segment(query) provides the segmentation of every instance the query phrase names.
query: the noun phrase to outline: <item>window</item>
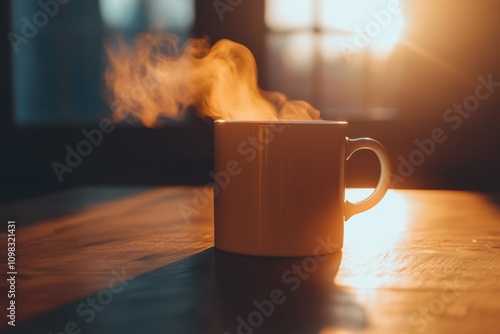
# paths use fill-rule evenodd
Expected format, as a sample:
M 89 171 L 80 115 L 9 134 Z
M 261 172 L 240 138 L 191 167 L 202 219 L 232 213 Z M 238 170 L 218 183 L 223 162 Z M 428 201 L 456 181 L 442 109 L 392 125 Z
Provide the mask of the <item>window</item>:
M 167 29 L 184 39 L 188 38 L 195 18 L 194 0 L 96 0 L 72 1 L 62 5 L 58 1 L 11 0 L 12 33 L 17 37 L 13 44 L 14 121 L 19 125 L 64 125 L 93 123 L 109 114 L 109 109 L 105 104 L 102 96 L 104 89 L 102 76 L 104 69 L 103 43 L 117 33 L 129 38 L 142 31 L 152 28 Z
M 394 52 L 404 29 L 404 16 L 398 0 L 266 0 L 266 10 L 265 19 L 268 33 L 266 37 L 267 53 L 266 69 L 268 76 L 267 81 L 270 89 L 284 91 L 290 98 L 307 100 L 320 110 L 324 118 L 341 118 L 351 120 L 372 120 L 393 118 L 396 114 L 397 62 Z

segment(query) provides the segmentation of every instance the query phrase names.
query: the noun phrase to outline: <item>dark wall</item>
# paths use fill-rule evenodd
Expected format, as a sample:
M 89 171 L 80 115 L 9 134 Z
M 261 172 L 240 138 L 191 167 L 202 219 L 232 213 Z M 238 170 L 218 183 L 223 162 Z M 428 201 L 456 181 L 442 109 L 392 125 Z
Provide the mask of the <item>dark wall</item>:
M 264 1 L 260 0 L 251 0 L 231 1 L 239 4 L 235 6 L 229 6 L 227 10 L 221 10 L 217 11 L 214 6 L 214 1 L 198 0 L 196 3 L 196 9 L 197 15 L 194 32 L 197 37 L 209 36 L 212 42 L 225 38 L 238 42 L 248 47 L 253 53 L 257 63 L 262 65 L 258 67 L 260 83 L 264 84 L 263 78 L 265 77 L 263 72 L 265 39 L 264 38 L 266 29 L 264 22 Z M 230 11 L 229 7 L 233 8 Z M 228 1 L 222 1 L 228 3 Z
M 11 49 L 7 38 L 2 38 L 0 41 L 0 65 L 0 74 L 0 99 L 1 97 L 0 106 L 1 107 L 0 114 L 0 130 L 7 127 L 12 121 L 12 88 L 11 77 L 12 73 L 11 58 Z M 0 22 L 0 31 L 2 32 L 2 36 L 6 36 L 10 29 L 11 20 L 8 14 L 10 11 L 10 6 L 8 1 L 2 1 L 0 4 L 0 13 L 4 13 Z

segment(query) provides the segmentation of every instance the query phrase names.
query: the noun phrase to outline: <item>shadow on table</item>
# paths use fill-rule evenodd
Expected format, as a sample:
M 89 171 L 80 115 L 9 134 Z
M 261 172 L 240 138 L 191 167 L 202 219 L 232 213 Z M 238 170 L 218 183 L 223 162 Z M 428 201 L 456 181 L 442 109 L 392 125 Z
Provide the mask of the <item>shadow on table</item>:
M 334 285 L 333 281 L 341 261 L 342 253 L 330 255 L 320 261 L 313 258 L 264 258 L 233 255 L 212 248 L 122 283 L 115 289 L 104 289 L 90 296 L 19 324 L 14 333 L 79 333 L 109 333 L 229 333 L 319 333 L 322 328 L 362 329 L 367 325 L 365 312 L 349 293 Z
M 253 329 L 255 333 L 318 333 L 323 327 L 335 327 L 357 329 L 365 327 L 367 322 L 364 311 L 348 293 L 335 286 L 333 281 L 338 271 L 342 256 L 341 252 L 329 255 L 322 262 L 313 257 L 303 258 L 263 258 L 239 256 L 215 250 L 214 294 L 213 300 L 214 310 L 213 325 L 214 333 L 251 333 Z
M 90 210 L 93 206 L 98 205 L 102 206 L 104 203 L 116 201 L 134 196 L 140 196 L 152 188 L 146 187 L 83 187 L 59 191 L 23 200 L 19 200 L 0 205 L 0 215 L 6 219 L 14 219 L 20 223 L 24 227 L 49 219 L 53 220 L 80 212 L 83 210 Z

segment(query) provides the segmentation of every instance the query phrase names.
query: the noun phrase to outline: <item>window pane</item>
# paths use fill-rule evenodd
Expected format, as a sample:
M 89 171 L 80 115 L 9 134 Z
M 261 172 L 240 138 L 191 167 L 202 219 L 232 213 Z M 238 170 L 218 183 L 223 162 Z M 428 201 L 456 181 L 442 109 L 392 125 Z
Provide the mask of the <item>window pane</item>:
M 294 33 L 290 34 L 276 33 L 270 33 L 267 37 L 267 58 L 268 60 L 266 70 L 268 77 L 269 90 L 284 91 L 290 99 L 295 99 L 311 101 L 313 94 L 313 81 L 311 75 L 313 68 L 314 48 L 315 50 L 313 34 L 307 31 L 306 33 Z
M 391 51 L 400 39 L 404 26 L 404 19 L 399 0 L 321 0 L 320 21 L 320 26 L 325 29 L 334 29 L 350 33 L 352 37 L 347 43 L 357 48 L 370 48 L 372 52 L 379 56 L 385 56 Z
M 313 21 L 314 13 L 314 5 L 316 4 L 316 0 L 266 0 L 265 20 L 268 27 L 274 30 L 296 29 L 307 28 L 312 28 L 314 23 Z
M 396 117 L 395 98 L 397 75 L 397 62 L 388 59 L 399 39 L 405 23 L 399 5 L 399 0 L 310 0 L 306 1 L 266 0 L 266 22 L 273 32 L 268 33 L 267 42 L 268 53 L 267 62 L 267 71 L 269 88 L 282 91 L 293 99 L 305 99 L 321 111 L 324 118 L 353 120 L 357 119 L 368 120 L 388 119 Z
M 336 28 L 354 32 L 357 28 L 362 29 L 367 22 L 374 20 L 373 13 L 388 8 L 389 4 L 395 2 L 395 0 L 321 0 L 320 23 L 323 28 Z
M 37 1 L 21 1 L 13 0 L 12 5 L 12 31 L 17 35 L 26 39 L 26 43 L 17 44 L 13 51 L 14 111 L 14 119 L 18 124 L 29 125 L 48 125 L 69 122 L 86 122 L 103 117 L 107 111 L 101 96 L 102 92 L 102 43 L 101 39 L 102 31 L 97 1 L 74 1 L 60 7 L 58 12 L 52 15 L 46 14 Z
M 321 37 L 321 63 L 318 105 L 324 118 L 338 118 L 350 120 L 371 120 L 390 119 L 396 116 L 395 94 L 397 85 L 397 63 L 375 58 L 367 51 L 351 56 L 349 63 L 343 53 L 339 51 L 342 44 L 348 42 L 350 36 L 326 34 Z

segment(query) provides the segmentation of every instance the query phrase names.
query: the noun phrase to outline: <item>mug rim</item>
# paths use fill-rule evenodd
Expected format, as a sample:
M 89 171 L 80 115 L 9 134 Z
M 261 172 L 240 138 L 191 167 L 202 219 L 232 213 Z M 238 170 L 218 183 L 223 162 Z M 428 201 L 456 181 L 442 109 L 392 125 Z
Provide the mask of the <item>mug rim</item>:
M 345 125 L 349 123 L 346 121 L 321 120 L 265 120 L 261 121 L 251 120 L 229 120 L 219 119 L 214 121 L 214 123 L 222 124 L 226 123 L 231 124 L 312 124 L 335 125 Z

